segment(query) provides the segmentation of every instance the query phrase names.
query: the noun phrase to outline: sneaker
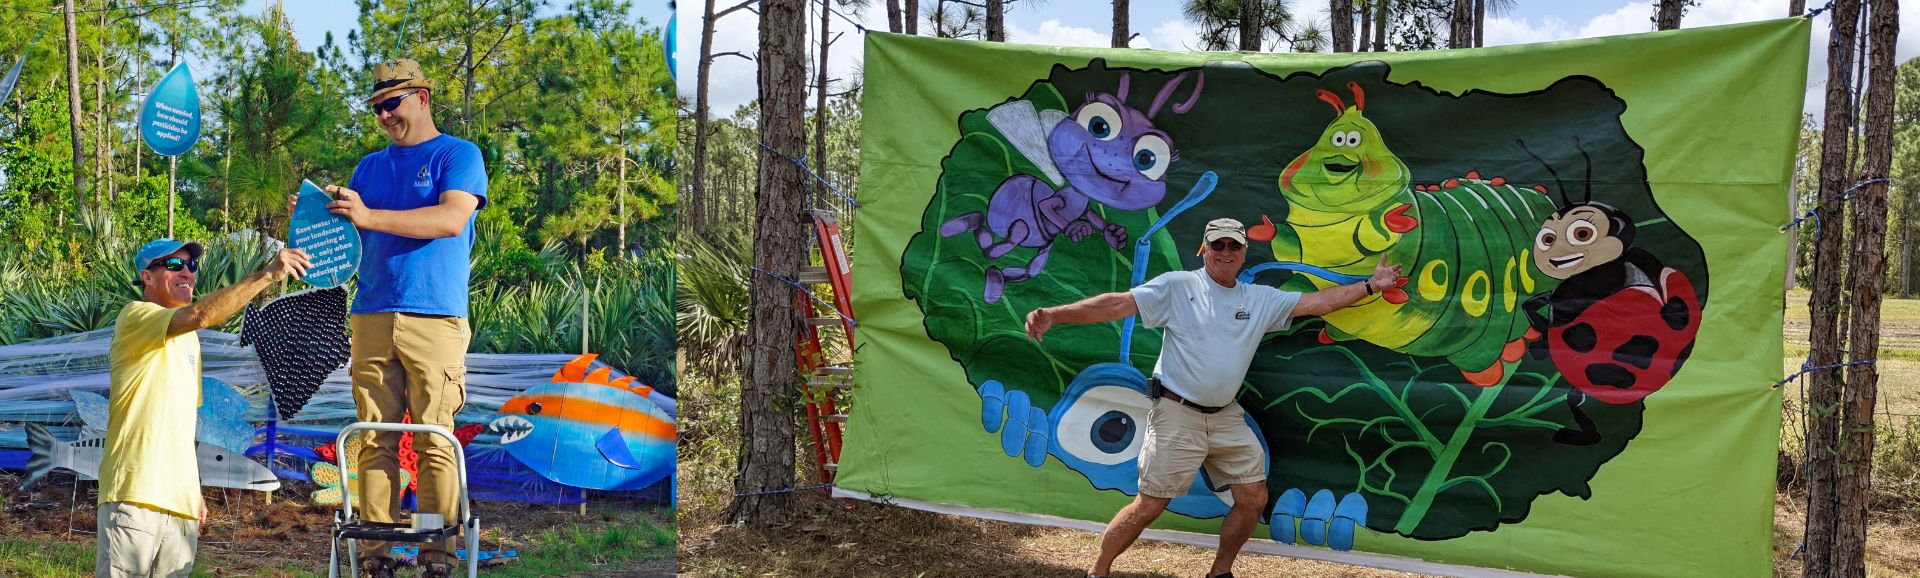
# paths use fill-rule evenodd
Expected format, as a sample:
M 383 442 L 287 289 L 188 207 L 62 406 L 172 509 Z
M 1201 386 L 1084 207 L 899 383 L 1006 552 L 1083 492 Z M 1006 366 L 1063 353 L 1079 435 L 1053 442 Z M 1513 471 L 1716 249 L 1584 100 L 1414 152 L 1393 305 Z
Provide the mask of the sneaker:
M 393 559 L 382 557 L 368 557 L 361 560 L 361 569 L 365 578 L 394 578 L 395 563 Z
M 431 563 L 426 565 L 421 578 L 451 578 L 453 574 L 453 565 L 445 563 Z

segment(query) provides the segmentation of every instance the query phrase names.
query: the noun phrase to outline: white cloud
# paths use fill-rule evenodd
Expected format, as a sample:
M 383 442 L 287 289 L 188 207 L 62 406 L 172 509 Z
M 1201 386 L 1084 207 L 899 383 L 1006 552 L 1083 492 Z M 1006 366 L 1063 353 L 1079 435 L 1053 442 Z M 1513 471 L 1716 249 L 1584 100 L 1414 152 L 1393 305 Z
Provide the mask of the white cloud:
M 1198 49 L 1199 29 L 1182 19 L 1172 19 L 1163 22 L 1153 28 L 1149 34 L 1143 36 L 1143 38 L 1154 38 L 1154 46 L 1162 46 L 1167 50 L 1189 50 Z
M 1011 22 L 1007 23 L 1007 38 L 1009 42 L 1062 46 L 1095 47 L 1109 47 L 1111 42 L 1111 30 L 1097 31 L 1091 28 L 1066 26 L 1056 19 L 1049 19 L 1040 24 L 1038 31 L 1029 31 Z

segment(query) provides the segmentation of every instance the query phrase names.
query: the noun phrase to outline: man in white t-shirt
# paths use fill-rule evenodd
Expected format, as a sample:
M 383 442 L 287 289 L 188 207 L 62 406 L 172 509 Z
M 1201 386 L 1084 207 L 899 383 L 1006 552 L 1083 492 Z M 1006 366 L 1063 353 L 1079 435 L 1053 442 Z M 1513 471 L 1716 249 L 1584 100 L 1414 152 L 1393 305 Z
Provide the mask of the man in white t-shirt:
M 1099 556 L 1088 572 L 1089 577 L 1105 577 L 1111 565 L 1166 508 L 1172 499 L 1185 494 L 1202 466 L 1208 469 L 1213 481 L 1229 486 L 1234 504 L 1221 529 L 1219 548 L 1209 578 L 1231 577 L 1231 566 L 1267 503 L 1265 455 L 1235 400 L 1263 334 L 1288 328 L 1293 317 L 1325 315 L 1393 286 L 1402 269 L 1381 259 L 1369 280 L 1302 294 L 1236 280 L 1244 262 L 1246 239 L 1242 223 L 1232 219 L 1216 219 L 1207 225 L 1201 253 L 1204 269 L 1167 272 L 1128 292 L 1106 293 L 1063 306 L 1038 308 L 1027 316 L 1026 331 L 1038 342 L 1054 323 L 1106 323 L 1138 314 L 1146 327 L 1166 327 L 1152 382 L 1158 396 L 1150 413 L 1141 455 L 1139 491 L 1134 501 L 1120 510 L 1104 532 Z

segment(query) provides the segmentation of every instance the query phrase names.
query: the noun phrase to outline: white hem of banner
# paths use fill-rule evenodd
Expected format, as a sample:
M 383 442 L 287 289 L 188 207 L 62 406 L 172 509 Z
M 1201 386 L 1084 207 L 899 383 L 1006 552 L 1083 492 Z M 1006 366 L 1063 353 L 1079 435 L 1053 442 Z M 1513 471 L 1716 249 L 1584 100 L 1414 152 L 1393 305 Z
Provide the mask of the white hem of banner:
M 1453 565 L 1397 556 L 1296 546 L 1268 540 L 1248 540 L 1242 551 L 1264 554 L 1358 565 L 1380 569 L 1430 574 L 1460 578 L 1531 578 L 1552 576 L 1507 570 Z M 876 498 L 868 493 L 834 487 L 831 495 L 836 498 L 851 498 L 943 514 L 1006 522 L 1057 527 L 1096 532 L 1104 532 L 1105 524 L 1047 515 L 1014 513 L 893 497 Z M 1149 528 L 1141 534 L 1141 538 L 1215 549 L 1219 543 L 1217 535 Z

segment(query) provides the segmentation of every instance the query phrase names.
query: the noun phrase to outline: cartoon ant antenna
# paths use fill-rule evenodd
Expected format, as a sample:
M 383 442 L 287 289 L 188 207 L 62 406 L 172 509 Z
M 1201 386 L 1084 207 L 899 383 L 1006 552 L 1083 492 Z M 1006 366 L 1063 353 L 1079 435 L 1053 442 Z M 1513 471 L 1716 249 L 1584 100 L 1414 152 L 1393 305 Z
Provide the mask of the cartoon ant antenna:
M 1184 114 L 1195 105 L 1204 87 L 1204 73 L 1181 72 L 1177 75 L 1163 87 L 1157 95 L 1149 108 L 1147 115 L 1149 119 L 1155 117 L 1161 106 L 1166 103 L 1180 83 L 1190 74 L 1195 74 L 1196 85 L 1192 90 L 1187 100 L 1173 105 L 1172 110 L 1177 114 Z M 1120 99 L 1125 100 L 1123 95 Z
M 1125 102 L 1129 93 L 1130 81 L 1130 72 L 1123 72 L 1119 82 L 1116 98 L 1121 102 Z
M 1364 93 L 1359 85 L 1355 82 L 1349 81 L 1347 86 L 1353 95 L 1355 102 L 1355 107 L 1357 110 L 1364 111 Z
M 1345 105 L 1341 98 L 1333 93 L 1324 89 L 1316 90 L 1316 97 L 1322 101 L 1326 102 L 1334 108 L 1336 115 L 1342 114 L 1345 109 Z
M 1571 206 L 1572 204 L 1566 193 L 1566 187 L 1563 181 L 1551 165 L 1526 145 L 1522 139 L 1516 139 L 1516 143 L 1526 152 L 1543 166 L 1550 174 L 1556 182 L 1556 186 L 1559 191 L 1562 198 L 1562 206 Z M 1590 190 L 1588 196 L 1590 201 Z
M 1578 135 L 1573 135 L 1572 141 L 1576 149 L 1580 152 L 1586 165 L 1585 184 L 1585 198 L 1582 202 L 1591 203 L 1592 189 L 1592 162 L 1589 154 L 1581 144 Z

